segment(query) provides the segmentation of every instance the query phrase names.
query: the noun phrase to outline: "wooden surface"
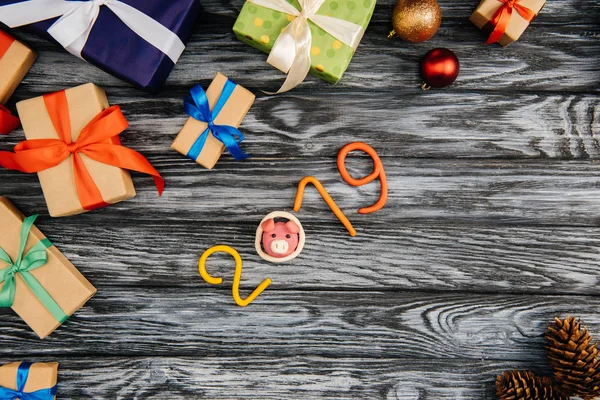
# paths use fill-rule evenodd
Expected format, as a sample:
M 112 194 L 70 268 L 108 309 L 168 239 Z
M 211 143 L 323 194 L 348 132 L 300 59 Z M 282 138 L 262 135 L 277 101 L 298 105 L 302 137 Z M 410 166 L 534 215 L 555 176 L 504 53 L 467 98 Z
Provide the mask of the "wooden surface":
M 26 34 L 17 34 L 41 53 L 38 61 L 10 103 L 92 80 L 107 89 L 111 104 L 120 104 L 131 125 L 122 142 L 148 156 L 167 181 L 167 191 L 158 199 L 150 178 L 134 174 L 138 198 L 101 210 L 67 219 L 49 219 L 37 177 L 0 170 L 0 195 L 8 196 L 26 214 L 42 213 L 38 225 L 97 287 L 99 294 L 49 338 L 41 342 L 10 310 L 1 310 L 0 361 L 44 360 L 61 362 L 59 399 L 81 399 L 494 399 L 494 377 L 503 370 L 528 368 L 546 375 L 543 332 L 554 316 L 578 315 L 600 338 L 600 164 L 600 97 L 600 6 L 596 0 L 551 0 L 519 42 L 507 48 L 484 46 L 485 37 L 467 20 L 478 1 L 439 0 L 445 17 L 437 37 L 419 46 L 385 39 L 394 0 L 379 0 L 372 23 L 342 82 L 334 87 L 311 77 L 295 91 L 275 97 L 261 96 L 260 89 L 275 90 L 283 76 L 267 65 L 265 55 L 238 42 L 230 30 L 243 1 L 203 0 L 205 12 L 186 51 L 161 95 L 149 96 L 70 56 L 52 44 Z M 168 148 L 186 119 L 181 101 L 193 83 L 207 85 L 218 70 L 260 95 L 241 128 L 248 135 L 244 147 L 253 157 L 239 164 L 225 154 L 214 171 L 206 171 Z M 308 173 L 320 178 L 356 226 L 359 236 L 351 238 L 311 188 L 299 215 L 308 234 L 308 245 L 297 261 L 282 265 L 266 264 L 253 251 L 254 230 L 262 217 L 273 210 L 291 208 L 297 182 Z M 381 154 L 390 182 L 390 201 L 382 212 L 360 217 L 355 210 L 377 201 L 378 183 L 355 189 L 342 182 L 334 161 L 342 145 L 357 140 L 369 142 Z M 209 271 L 226 278 L 223 287 L 208 286 L 198 275 L 196 262 L 205 249 L 221 242 L 237 247 L 245 261 L 241 290 L 244 296 L 267 276 L 274 282 L 250 307 L 238 308 L 231 299 L 232 261 L 223 255 L 209 259 Z M 434 46 L 454 49 L 461 62 L 461 76 L 451 88 L 421 92 L 417 61 Z M 350 157 L 347 164 L 355 177 L 371 171 L 368 157 Z M 21 131 L 0 140 L 0 148 L 7 149 L 22 139 Z

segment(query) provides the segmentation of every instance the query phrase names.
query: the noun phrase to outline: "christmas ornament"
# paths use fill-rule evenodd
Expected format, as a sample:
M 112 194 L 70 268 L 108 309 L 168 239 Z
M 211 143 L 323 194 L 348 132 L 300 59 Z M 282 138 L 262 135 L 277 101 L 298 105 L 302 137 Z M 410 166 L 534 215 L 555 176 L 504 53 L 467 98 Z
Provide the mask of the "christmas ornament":
M 392 21 L 393 29 L 388 36 L 388 38 L 399 37 L 409 42 L 418 43 L 426 41 L 433 37 L 440 27 L 442 15 L 440 7 L 436 0 L 398 0 L 393 12 Z
M 567 400 L 570 398 L 565 395 L 555 386 L 554 387 L 549 377 L 539 377 L 529 371 L 508 371 L 497 377 L 496 384 L 496 392 L 500 400 Z
M 568 317 L 563 320 L 555 317 L 555 324 L 548 327 L 547 340 L 548 357 L 556 380 L 566 393 L 578 396 L 586 400 L 593 399 L 600 396 L 600 363 L 597 357 L 599 352 L 596 346 L 598 342 L 592 342 L 592 338 L 586 328 L 581 328 L 581 322 L 572 317 Z
M 459 73 L 460 69 L 459 61 L 455 54 L 450 50 L 443 48 L 437 48 L 428 52 L 421 61 L 420 66 L 420 73 L 424 81 L 421 87 L 424 90 L 428 90 L 431 88 L 442 88 L 451 85 L 456 79 Z

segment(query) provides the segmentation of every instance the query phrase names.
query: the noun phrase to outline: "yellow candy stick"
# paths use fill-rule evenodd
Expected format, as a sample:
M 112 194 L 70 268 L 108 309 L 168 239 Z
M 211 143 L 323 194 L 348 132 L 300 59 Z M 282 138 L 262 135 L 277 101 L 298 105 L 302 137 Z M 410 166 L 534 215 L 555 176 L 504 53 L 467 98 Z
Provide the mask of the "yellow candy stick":
M 212 254 L 220 252 L 230 254 L 234 259 L 236 264 L 232 289 L 232 293 L 235 303 L 241 307 L 245 307 L 255 300 L 272 282 L 269 278 L 265 279 L 246 299 L 242 299 L 239 294 L 239 287 L 241 278 L 243 262 L 238 252 L 230 246 L 222 245 L 218 245 L 206 250 L 201 257 L 198 264 L 200 274 L 205 281 L 210 284 L 217 285 L 222 283 L 224 279 L 212 277 L 206 270 L 206 261 Z
M 343 224 L 352 237 L 356 236 L 356 231 L 349 220 L 326 190 L 318 179 L 312 176 L 307 176 L 300 181 L 294 203 L 294 211 L 298 212 L 301 208 L 304 196 L 304 192 L 305 188 L 309 183 L 313 184 L 334 214 Z

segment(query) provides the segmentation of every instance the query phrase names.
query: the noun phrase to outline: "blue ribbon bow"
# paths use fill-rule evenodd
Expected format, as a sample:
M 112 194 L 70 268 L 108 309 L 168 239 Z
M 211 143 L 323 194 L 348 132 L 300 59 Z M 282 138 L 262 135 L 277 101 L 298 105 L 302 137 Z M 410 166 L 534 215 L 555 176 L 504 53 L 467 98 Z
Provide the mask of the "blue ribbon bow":
M 28 379 L 29 373 L 32 363 L 28 362 L 24 362 L 19 365 L 16 378 L 16 384 L 17 390 L 8 389 L 0 386 L 0 400 L 14 400 L 18 399 L 23 400 L 53 400 L 55 397 L 57 389 L 56 385 L 51 388 L 43 389 L 33 392 L 24 393 L 25 386 Z
M 186 155 L 188 157 L 195 161 L 199 156 L 203 148 L 210 132 L 218 140 L 224 144 L 236 161 L 240 161 L 248 157 L 240 148 L 239 144 L 244 140 L 244 135 L 237 128 L 226 125 L 218 125 L 213 122 L 217 117 L 231 96 L 237 84 L 228 79 L 216 104 L 213 110 L 211 111 L 208 99 L 204 89 L 199 85 L 194 86 L 190 91 L 190 95 L 184 101 L 185 112 L 193 118 L 199 121 L 207 123 L 208 127 L 199 137 L 192 146 Z

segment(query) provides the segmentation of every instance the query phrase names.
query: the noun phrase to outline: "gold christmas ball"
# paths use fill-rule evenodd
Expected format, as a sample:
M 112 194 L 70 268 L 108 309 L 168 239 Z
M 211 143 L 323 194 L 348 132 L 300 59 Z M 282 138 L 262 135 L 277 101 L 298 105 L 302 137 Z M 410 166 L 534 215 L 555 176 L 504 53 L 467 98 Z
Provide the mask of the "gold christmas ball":
M 435 35 L 439 28 L 441 23 L 442 15 L 440 7 L 436 0 L 398 0 L 393 12 L 392 22 L 393 30 L 388 37 L 399 37 L 409 42 L 418 43 L 426 41 Z

